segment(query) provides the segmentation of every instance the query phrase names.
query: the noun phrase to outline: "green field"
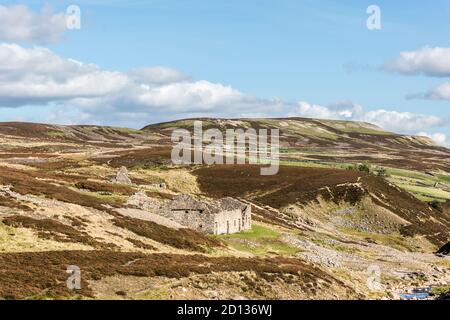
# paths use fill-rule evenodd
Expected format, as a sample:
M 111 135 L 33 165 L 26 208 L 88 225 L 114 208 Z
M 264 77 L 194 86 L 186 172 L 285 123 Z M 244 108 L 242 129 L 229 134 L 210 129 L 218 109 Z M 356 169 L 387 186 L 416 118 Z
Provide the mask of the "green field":
M 297 253 L 298 249 L 292 247 L 280 240 L 281 233 L 273 229 L 254 223 L 251 230 L 233 234 L 216 236 L 220 239 L 224 241 L 230 246 L 236 250 L 251 253 L 257 255 L 275 254 L 286 255 L 293 255 Z

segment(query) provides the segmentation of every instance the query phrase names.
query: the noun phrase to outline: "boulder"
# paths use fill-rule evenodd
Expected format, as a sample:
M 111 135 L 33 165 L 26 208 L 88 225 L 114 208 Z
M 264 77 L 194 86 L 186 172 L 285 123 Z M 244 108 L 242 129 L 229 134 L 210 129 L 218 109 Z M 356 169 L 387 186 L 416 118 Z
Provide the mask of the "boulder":
M 115 182 L 125 184 L 132 184 L 132 183 L 128 175 L 128 173 L 127 168 L 122 166 L 117 173 L 115 180 Z

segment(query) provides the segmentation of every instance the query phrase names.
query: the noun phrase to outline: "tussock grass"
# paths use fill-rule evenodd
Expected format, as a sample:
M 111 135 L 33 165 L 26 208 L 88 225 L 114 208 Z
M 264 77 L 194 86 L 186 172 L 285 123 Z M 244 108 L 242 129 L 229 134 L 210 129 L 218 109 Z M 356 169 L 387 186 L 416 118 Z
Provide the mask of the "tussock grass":
M 27 216 L 13 215 L 15 216 L 10 216 L 3 219 L 3 223 L 8 226 L 18 228 L 29 228 L 37 231 L 37 235 L 41 238 L 61 242 L 81 243 L 95 248 L 106 249 L 115 247 L 115 245 L 102 243 L 96 240 L 85 232 L 79 231 L 73 227 L 51 219 L 35 219 Z
M 257 255 L 277 254 L 286 255 L 295 255 L 299 250 L 280 240 L 281 233 L 273 229 L 260 225 L 254 223 L 251 230 L 249 230 L 238 233 L 227 235 L 216 236 L 225 242 L 236 250 L 251 253 Z
M 44 294 L 45 298 L 82 297 L 94 296 L 88 281 L 116 275 L 146 277 L 160 276 L 177 279 L 196 274 L 210 274 L 214 272 L 242 272 L 249 271 L 253 272 L 260 278 L 270 282 L 282 279 L 295 282 L 302 286 L 306 283 L 316 284 L 319 280 L 322 286 L 340 285 L 344 290 L 352 291 L 341 282 L 320 269 L 305 263 L 300 260 L 280 257 L 268 259 L 225 257 L 209 257 L 202 255 L 183 255 L 158 253 L 146 255 L 141 253 L 132 253 L 108 251 L 56 251 L 52 252 L 16 253 L 0 254 L 0 297 L 8 299 L 23 299 L 31 297 L 40 297 Z M 67 275 L 66 270 L 68 265 L 75 265 L 80 267 L 82 274 L 82 290 L 73 292 L 67 289 L 66 285 Z
M 208 237 L 208 236 L 190 229 L 172 229 L 153 222 L 123 216 L 115 214 L 113 222 L 116 226 L 129 230 L 140 236 L 145 237 L 164 244 L 180 249 L 201 252 L 207 252 L 209 248 L 218 247 L 222 246 L 221 242 L 216 239 Z

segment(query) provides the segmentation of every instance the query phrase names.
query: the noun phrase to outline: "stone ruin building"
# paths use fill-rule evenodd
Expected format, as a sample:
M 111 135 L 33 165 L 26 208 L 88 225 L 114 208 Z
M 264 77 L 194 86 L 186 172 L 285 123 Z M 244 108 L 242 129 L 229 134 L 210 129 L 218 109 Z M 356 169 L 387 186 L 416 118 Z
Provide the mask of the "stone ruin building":
M 199 200 L 188 194 L 177 195 L 172 201 L 170 201 L 164 204 L 161 208 L 160 214 L 192 229 L 202 232 L 212 234 L 229 234 L 251 229 L 251 206 L 243 203 L 233 198 L 229 197 L 216 200 Z
M 163 216 L 189 228 L 205 233 L 212 234 L 231 234 L 251 229 L 251 206 L 244 203 L 236 199 L 229 197 L 216 200 L 198 199 L 188 194 L 183 194 L 175 196 L 172 200 L 161 202 L 159 200 L 148 197 L 145 192 L 139 191 L 130 197 L 127 202 L 128 206 L 151 212 Z M 112 179 L 112 183 L 133 184 L 128 175 L 127 167 L 121 167 L 118 171 L 116 177 Z M 149 185 L 154 188 L 165 189 L 167 185 L 164 183 Z
M 251 219 L 251 206 L 243 203 L 240 201 L 229 197 L 216 200 L 197 199 L 192 196 L 187 194 L 176 195 L 173 200 L 169 200 L 161 203 L 155 199 L 147 197 L 145 193 L 139 192 L 132 196 L 126 204 L 161 215 L 189 228 L 205 233 L 212 234 L 231 234 L 251 229 L 252 222 Z

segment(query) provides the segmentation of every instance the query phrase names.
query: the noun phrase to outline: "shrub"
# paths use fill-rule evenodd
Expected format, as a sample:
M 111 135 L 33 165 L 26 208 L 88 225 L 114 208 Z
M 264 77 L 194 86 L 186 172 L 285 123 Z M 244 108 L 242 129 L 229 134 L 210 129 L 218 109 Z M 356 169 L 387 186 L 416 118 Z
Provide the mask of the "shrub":
M 387 171 L 385 168 L 380 168 L 378 169 L 377 170 L 377 176 L 382 177 L 383 177 L 383 178 L 388 176 Z
M 359 166 L 358 164 L 358 171 L 363 172 L 370 173 L 370 167 L 368 165 L 364 164 L 360 164 Z
M 440 212 L 441 213 L 443 213 L 443 208 L 442 203 L 436 200 L 432 200 L 434 201 L 429 202 L 429 205 L 433 208 Z

